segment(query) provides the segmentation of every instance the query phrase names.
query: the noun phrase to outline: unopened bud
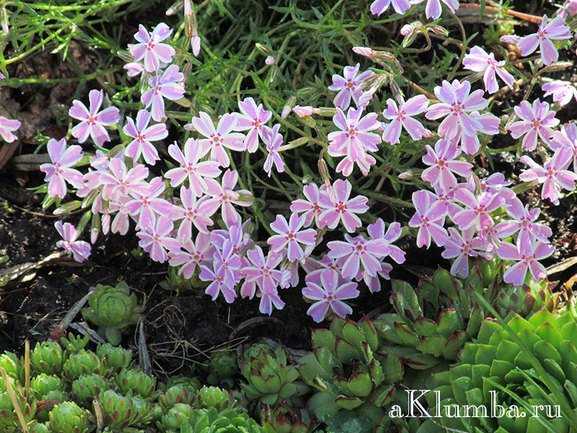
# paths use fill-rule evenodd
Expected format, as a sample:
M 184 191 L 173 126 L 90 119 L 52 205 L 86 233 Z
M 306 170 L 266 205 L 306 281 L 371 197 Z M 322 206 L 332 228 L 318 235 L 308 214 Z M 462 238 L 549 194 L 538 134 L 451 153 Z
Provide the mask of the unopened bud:
M 354 53 L 370 59 L 373 60 L 375 56 L 376 52 L 372 49 L 368 47 L 353 47 L 352 49 Z
M 256 49 L 262 54 L 266 56 L 268 56 L 272 54 L 272 50 L 270 48 L 265 45 L 260 43 L 256 43 L 255 46 Z
M 318 170 L 324 183 L 327 187 L 328 188 L 330 188 L 331 184 L 331 180 L 329 172 L 328 167 L 325 160 L 321 158 L 318 162 Z
M 448 37 L 449 35 L 449 31 L 445 28 L 443 26 L 437 25 L 433 25 L 429 27 L 429 30 L 434 34 L 441 36 Z
M 70 202 L 64 204 L 58 208 L 54 210 L 53 214 L 58 216 L 68 214 L 80 208 L 82 203 L 81 201 L 77 200 Z
M 301 118 L 308 117 L 314 114 L 319 114 L 320 110 L 317 108 L 310 106 L 304 106 L 296 105 L 292 110 L 297 116 Z
M 265 60 L 265 64 L 270 66 L 275 64 L 276 62 L 276 60 L 274 56 L 270 55 L 268 56 L 267 56 Z
M 414 178 L 414 174 L 412 170 L 408 170 L 404 172 L 403 172 L 398 175 L 398 177 L 400 180 L 404 180 L 408 181 L 413 179 Z
M 191 17 L 193 13 L 191 0 L 184 0 L 184 13 L 185 17 Z
M 201 46 L 201 38 L 197 35 L 193 35 L 191 38 L 191 45 L 193 54 L 196 58 L 200 54 Z
M 292 110 L 296 101 L 296 97 L 292 96 L 288 99 L 288 100 L 283 109 L 281 113 L 281 118 L 284 119 L 288 117 Z

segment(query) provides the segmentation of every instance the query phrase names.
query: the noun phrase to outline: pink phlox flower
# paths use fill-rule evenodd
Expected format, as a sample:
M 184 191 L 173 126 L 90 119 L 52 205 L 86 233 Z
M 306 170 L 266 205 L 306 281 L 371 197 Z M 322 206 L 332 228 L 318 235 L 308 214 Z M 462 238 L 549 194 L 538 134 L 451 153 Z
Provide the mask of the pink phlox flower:
M 502 206 L 504 202 L 504 198 L 499 194 L 485 193 L 475 194 L 467 188 L 459 188 L 454 193 L 454 199 L 466 206 L 452 218 L 454 223 L 458 225 L 461 230 L 465 230 L 472 228 L 478 230 L 482 227 L 495 224 L 490 214 Z
M 257 246 L 253 249 L 247 252 L 248 265 L 242 269 L 245 280 L 241 288 L 241 295 L 251 299 L 255 296 L 257 287 L 258 288 L 260 300 L 259 311 L 264 314 L 271 315 L 274 308 L 280 309 L 284 308 L 285 304 L 280 298 L 277 290 L 283 276 L 282 271 L 277 268 L 284 257 L 280 254 L 269 252 L 266 258 L 261 248 Z
M 385 12 L 391 5 L 396 13 L 403 15 L 410 9 L 411 5 L 409 0 L 375 0 L 371 3 L 370 10 L 373 15 L 379 16 Z
M 276 253 L 281 253 L 286 256 L 289 261 L 293 262 L 302 260 L 312 252 L 312 248 L 316 245 L 316 230 L 312 229 L 303 229 L 305 218 L 296 214 L 291 214 L 289 221 L 282 215 L 277 215 L 275 221 L 269 225 L 276 234 L 270 237 L 266 242 L 271 246 L 271 250 Z
M 176 51 L 169 45 L 161 42 L 170 37 L 172 30 L 164 23 L 159 23 L 150 34 L 144 26 L 139 25 L 139 30 L 133 37 L 140 43 L 136 44 L 129 44 L 129 48 L 130 52 L 133 57 L 135 62 L 139 62 L 143 60 L 144 69 L 150 73 L 154 72 L 164 65 L 171 63 Z
M 266 146 L 267 156 L 264 165 L 264 170 L 268 175 L 270 177 L 272 173 L 273 164 L 279 174 L 285 171 L 285 164 L 279 152 L 280 147 L 284 144 L 284 137 L 279 133 L 280 125 L 278 124 L 272 128 L 264 127 L 264 137 L 263 141 Z
M 204 196 L 197 200 L 196 195 L 192 192 L 190 188 L 180 187 L 180 196 L 181 204 L 173 207 L 173 218 L 176 220 L 181 220 L 178 230 L 177 239 L 182 240 L 191 239 L 193 225 L 199 232 L 208 233 L 208 226 L 212 226 L 214 223 L 211 217 L 218 209 L 219 203 Z
M 499 76 L 504 83 L 512 89 L 514 82 L 513 76 L 504 68 L 506 61 L 496 61 L 494 53 L 488 53 L 482 48 L 478 46 L 474 46 L 469 53 L 464 57 L 463 64 L 464 68 L 476 72 L 483 73 L 483 79 L 486 91 L 491 94 L 496 92 L 499 88 L 496 76 Z
M 298 286 L 300 282 L 299 269 L 299 264 L 302 262 L 294 261 L 296 262 L 284 261 L 281 264 L 281 271 L 283 272 L 283 276 L 280 285 L 282 289 L 292 288 Z
M 315 322 L 319 323 L 324 320 L 329 310 L 339 317 L 344 318 L 352 313 L 352 308 L 343 301 L 357 298 L 360 293 L 357 289 L 358 284 L 354 282 L 342 282 L 338 273 L 327 269 L 322 272 L 321 277 L 321 284 L 317 284 L 313 282 L 308 282 L 306 287 L 302 291 L 302 296 L 315 302 L 312 304 L 306 313 L 311 316 Z
M 135 77 L 143 73 L 144 71 L 144 67 L 141 63 L 135 62 L 129 62 L 123 66 L 123 69 L 126 70 L 128 77 L 131 78 Z
M 198 197 L 202 196 L 207 190 L 207 186 L 205 178 L 216 178 L 220 175 L 221 171 L 217 162 L 213 161 L 201 161 L 208 151 L 208 149 L 203 149 L 201 145 L 194 139 L 188 139 L 184 145 L 184 153 L 176 143 L 172 144 L 168 147 L 168 151 L 172 158 L 179 163 L 179 167 L 174 168 L 169 170 L 165 173 L 164 177 L 170 180 L 171 186 L 176 187 L 180 185 L 186 180 L 188 180 L 188 184 L 195 195 Z
M 246 190 L 235 190 L 238 180 L 238 172 L 229 169 L 224 173 L 220 185 L 216 180 L 209 178 L 205 179 L 207 186 L 207 194 L 212 197 L 210 200 L 215 201 L 221 209 L 221 215 L 227 227 L 241 223 L 241 218 L 234 206 L 250 207 L 253 201 L 252 194 Z
M 527 56 L 535 52 L 537 48 L 540 48 L 542 61 L 544 65 L 548 65 L 557 61 L 559 56 L 557 49 L 552 41 L 555 40 L 564 40 L 572 38 L 571 30 L 565 24 L 565 18 L 559 15 L 550 21 L 545 14 L 536 33 L 520 38 L 518 44 L 522 56 Z
M 546 269 L 539 261 L 544 259 L 552 255 L 554 251 L 554 247 L 550 244 L 538 240 L 531 242 L 521 242 L 518 240 L 516 245 L 509 243 L 502 243 L 498 249 L 497 253 L 501 259 L 518 262 L 508 268 L 504 274 L 504 281 L 509 284 L 520 286 L 524 284 L 528 270 L 529 270 L 534 280 L 540 280 L 546 278 Z
M 494 173 L 489 176 L 485 178 L 476 180 L 478 179 L 475 177 L 470 177 L 469 183 L 473 182 L 478 181 L 478 186 L 481 193 L 501 194 L 507 197 L 507 199 L 515 197 L 515 193 L 509 188 L 512 182 L 507 180 L 502 173 Z M 473 186 L 472 190 L 476 189 Z
M 212 269 L 207 265 L 202 265 L 199 277 L 202 281 L 209 281 L 210 283 L 204 292 L 211 297 L 213 301 L 217 299 L 220 293 L 222 294 L 227 303 L 233 303 L 237 296 L 235 287 L 241 278 L 241 269 L 242 263 L 241 258 L 234 252 L 233 243 L 228 240 L 224 242 L 222 250 L 217 248 L 215 256 L 212 261 Z
M 424 170 L 421 177 L 424 181 L 428 182 L 433 186 L 440 186 L 443 191 L 448 191 L 457 185 L 457 179 L 455 174 L 466 178 L 470 176 L 472 172 L 472 164 L 457 159 L 461 153 L 459 146 L 453 141 L 444 139 L 437 140 L 434 150 L 430 145 L 426 145 L 427 153 L 422 159 L 425 164 L 430 167 Z
M 214 253 L 212 245 L 210 241 L 210 234 L 200 232 L 196 237 L 195 242 L 190 238 L 181 241 L 180 245 L 180 249 L 171 253 L 169 263 L 171 266 L 180 267 L 179 274 L 186 279 L 191 279 L 193 276 L 197 268 L 200 269 L 201 264 L 209 261 Z
M 9 119 L 3 116 L 0 116 L 0 136 L 5 142 L 11 143 L 17 139 L 17 136 L 13 133 L 21 127 L 21 121 L 13 119 Z
M 191 126 L 205 138 L 199 139 L 198 143 L 202 146 L 204 155 L 210 149 L 210 159 L 217 162 L 222 166 L 227 168 L 230 164 L 230 160 L 226 148 L 238 152 L 246 150 L 244 142 L 245 136 L 242 134 L 234 132 L 237 124 L 237 117 L 233 114 L 226 114 L 221 117 L 216 127 L 208 114 L 204 112 L 200 112 L 198 117 L 193 117 L 191 124 L 186 126 L 190 129 Z
M 233 225 L 225 230 L 220 229 L 211 231 L 211 243 L 217 248 L 222 250 L 225 241 L 230 241 L 232 244 L 234 253 L 238 255 L 243 259 L 249 249 L 253 248 L 255 244 L 251 237 L 249 230 L 250 230 L 250 219 L 245 222 Z M 244 261 L 242 265 L 246 264 Z
M 244 140 L 244 148 L 251 153 L 257 152 L 259 142 L 259 138 L 265 142 L 264 127 L 269 122 L 272 117 L 272 112 L 265 109 L 262 104 L 257 105 L 254 99 L 249 97 L 238 103 L 240 113 L 236 114 L 237 122 L 235 126 L 235 130 L 240 131 L 248 131 Z
M 476 257 L 483 254 L 487 248 L 486 242 L 475 236 L 475 228 L 470 228 L 462 232 L 452 227 L 448 229 L 449 235 L 444 245 L 444 250 L 441 256 L 446 259 L 455 259 L 451 265 L 450 273 L 460 278 L 466 278 L 469 274 L 469 257 Z
M 577 89 L 571 82 L 565 81 L 557 80 L 550 82 L 544 83 L 542 86 L 542 90 L 545 92 L 544 97 L 552 96 L 554 102 L 559 104 L 560 106 L 564 106 L 570 103 L 573 98 L 577 99 Z
M 343 258 L 338 259 L 332 258 L 326 253 L 321 259 L 318 259 L 310 256 L 305 258 L 302 263 L 302 266 L 306 273 L 305 280 L 307 282 L 311 281 L 317 284 L 321 284 L 320 276 L 324 270 L 329 269 L 341 275 L 342 271 L 341 263 L 344 262 Z
M 357 214 L 364 214 L 369 208 L 367 204 L 368 200 L 366 197 L 361 195 L 351 198 L 352 187 L 351 183 L 347 180 L 338 179 L 333 183 L 332 187 L 328 188 L 326 194 L 320 196 L 320 205 L 323 210 L 319 217 L 320 223 L 333 231 L 341 222 L 348 233 L 352 233 L 363 224 Z
M 62 239 L 56 243 L 57 247 L 62 249 L 73 256 L 73 259 L 77 262 L 81 263 L 87 260 L 91 253 L 91 245 L 87 242 L 78 240 L 79 235 L 75 227 L 69 223 L 64 223 L 61 221 L 57 221 L 54 225 Z
M 184 85 L 184 76 L 180 71 L 177 65 L 170 65 L 167 69 L 163 71 L 161 75 L 152 76 L 149 80 L 149 89 L 142 93 L 141 102 L 146 109 L 150 108 L 152 118 L 158 122 L 162 121 L 165 117 L 165 103 L 164 99 L 175 101 L 183 98 L 185 92 Z
M 501 222 L 496 225 L 496 229 L 497 233 L 500 238 L 506 238 L 518 233 L 518 238 L 520 242 L 530 243 L 534 240 L 540 240 L 547 243 L 552 235 L 551 229 L 544 224 L 537 222 L 541 211 L 537 208 L 530 209 L 528 205 L 524 206 L 520 199 L 514 199 L 505 207 L 512 220 L 506 220 Z
M 127 197 L 123 197 L 117 202 L 109 202 L 110 212 L 114 214 L 111 224 L 111 233 L 115 233 L 119 234 L 123 236 L 127 234 L 130 226 L 130 220 L 128 211 L 125 205 L 130 199 Z
M 344 279 L 352 279 L 356 277 L 361 270 L 366 274 L 372 276 L 376 276 L 377 272 L 381 270 L 381 260 L 390 253 L 395 253 L 388 241 L 382 238 L 372 239 L 367 240 L 363 235 L 353 237 L 347 234 L 344 241 L 332 241 L 327 244 L 329 249 L 328 256 L 334 259 L 345 259 L 342 264 L 341 275 Z
M 553 129 L 559 124 L 559 120 L 555 116 L 555 112 L 549 110 L 549 104 L 536 99 L 532 104 L 526 101 L 522 101 L 519 105 L 514 108 L 515 113 L 521 120 L 512 123 L 509 128 L 512 137 L 516 139 L 524 135 L 522 143 L 523 149 L 530 151 L 536 150 L 538 138 L 548 144 L 553 133 Z
M 166 250 L 177 251 L 180 249 L 180 242 L 171 236 L 174 227 L 171 219 L 163 216 L 161 216 L 152 224 L 143 227 L 137 232 L 137 236 L 139 239 L 139 246 L 150 255 L 151 259 L 160 263 L 165 263 L 170 258 Z
M 65 138 L 59 140 L 51 139 L 48 141 L 47 148 L 51 163 L 45 163 L 40 166 L 40 170 L 45 174 L 45 179 L 48 183 L 48 193 L 50 197 L 63 198 L 67 192 L 67 183 L 76 188 L 82 187 L 83 181 L 83 177 L 82 173 L 72 167 L 78 163 L 82 158 L 83 155 L 81 146 L 75 145 L 68 147 Z
M 445 191 L 438 183 L 434 188 L 435 192 L 433 195 L 434 199 L 431 206 L 439 207 L 439 211 L 444 215 L 448 216 L 452 219 L 462 209 L 455 201 L 454 196 L 454 192 L 458 189 L 463 187 L 468 184 L 459 183 Z
M 378 145 L 381 141 L 379 134 L 370 132 L 380 128 L 376 113 L 369 113 L 363 117 L 363 109 L 358 109 L 350 108 L 346 115 L 341 109 L 337 109 L 337 112 L 333 118 L 333 122 L 341 130 L 329 133 L 328 138 L 330 143 L 328 149 L 329 155 L 336 157 L 345 156 L 346 158 L 337 165 L 337 172 L 342 173 L 345 177 L 351 174 L 355 162 L 366 176 L 370 167 L 376 162 L 374 158 L 366 153 L 378 151 Z
M 145 180 L 149 177 L 149 170 L 144 164 L 135 164 L 131 169 L 127 170 L 124 159 L 120 157 L 115 157 L 110 160 L 108 166 L 108 170 L 100 173 L 99 180 L 103 186 L 103 197 L 107 200 L 111 200 L 118 201 L 121 197 L 125 197 L 129 195 L 133 196 L 139 194 L 145 193 L 148 185 Z
M 416 210 L 409 222 L 409 227 L 419 228 L 417 236 L 417 246 L 429 248 L 432 240 L 439 246 L 443 245 L 447 237 L 447 230 L 444 228 L 446 209 L 440 204 L 435 203 L 436 198 L 434 194 L 426 190 L 420 190 L 413 193 L 412 198 L 413 204 Z
M 453 13 L 459 8 L 459 0 L 427 0 L 427 5 L 426 3 L 425 11 L 427 19 L 431 19 L 435 20 L 441 17 L 442 11 L 442 3 Z M 416 4 L 422 3 L 424 0 L 412 0 L 411 3 Z
M 334 106 L 346 111 L 351 106 L 351 100 L 354 100 L 358 107 L 358 102 L 363 92 L 363 85 L 367 79 L 371 78 L 375 74 L 371 71 L 365 71 L 359 74 L 360 64 L 356 64 L 355 66 L 345 66 L 343 73 L 343 77 L 335 73 L 332 77 L 332 84 L 329 88 L 330 91 L 338 92 L 334 99 Z
M 385 232 L 386 224 L 380 217 L 374 223 L 367 226 L 367 232 L 371 240 L 383 240 L 382 249 L 383 258 L 389 257 L 398 264 L 402 264 L 406 260 L 404 251 L 393 243 L 397 241 L 401 236 L 402 230 L 400 223 L 396 222 L 391 222 Z
M 105 126 L 110 126 L 116 124 L 120 118 L 118 107 L 109 107 L 100 111 L 104 98 L 104 91 L 94 89 L 89 92 L 90 110 L 80 100 L 74 100 L 69 111 L 69 116 L 80 121 L 71 131 L 72 135 L 77 138 L 79 143 L 84 143 L 89 136 L 97 146 L 102 146 L 107 142 L 111 140 Z
M 555 152 L 552 158 L 550 159 L 541 166 L 528 156 L 524 155 L 519 160 L 530 167 L 530 168 L 522 172 L 519 177 L 522 181 L 527 182 L 536 181 L 543 185 L 541 193 L 541 198 L 550 200 L 555 205 L 559 205 L 559 196 L 562 190 L 574 191 L 575 187 L 575 182 L 577 179 L 577 174 L 567 169 L 572 161 L 573 155 L 567 149 L 562 149 Z
M 384 126 L 383 141 L 392 144 L 399 143 L 403 127 L 413 140 L 421 140 L 422 138 L 431 134 L 421 123 L 412 117 L 424 113 L 427 109 L 429 102 L 425 95 L 417 95 L 404 102 L 404 101 L 398 106 L 396 101 L 390 98 L 387 101 L 387 107 L 382 114 L 387 119 L 392 121 Z
M 142 154 L 147 164 L 154 165 L 160 159 L 156 148 L 151 142 L 162 140 L 168 136 L 168 131 L 164 123 L 160 123 L 149 126 L 151 116 L 149 112 L 145 110 L 139 110 L 137 115 L 136 122 L 131 118 L 127 118 L 127 123 L 123 130 L 125 134 L 133 139 L 125 149 L 125 155 L 134 161 L 137 162 Z
M 480 131 L 485 134 L 494 135 L 498 133 L 499 119 L 490 113 L 480 114 L 478 110 L 483 110 L 488 106 L 488 102 L 484 97 L 484 90 L 476 90 L 471 93 L 471 85 L 469 81 L 463 81 L 453 80 L 453 82 L 443 81 L 442 85 L 435 87 L 434 93 L 441 102 L 431 105 L 426 114 L 426 118 L 432 120 L 444 118 L 438 128 L 438 132 L 441 137 L 451 140 L 460 140 L 463 152 L 470 154 L 476 154 L 480 145 L 477 135 Z
M 560 131 L 554 131 L 552 136 L 548 144 L 551 150 L 556 151 L 564 150 L 570 153 L 573 157 L 573 171 L 577 170 L 577 125 L 573 121 L 562 126 Z
M 173 219 L 174 207 L 171 203 L 161 197 L 165 190 L 165 185 L 162 177 L 156 177 L 150 181 L 147 187 L 142 190 L 131 192 L 132 198 L 125 205 L 129 214 L 134 217 L 138 216 L 138 228 L 142 230 L 151 229 L 155 226 L 156 215 L 163 216 L 167 219 Z
M 320 217 L 322 210 L 321 204 L 320 204 L 322 196 L 326 195 L 324 187 L 319 188 L 315 183 L 309 183 L 303 187 L 303 194 L 306 199 L 297 199 L 292 202 L 290 208 L 291 212 L 301 214 L 305 217 L 305 226 L 308 227 L 314 222 L 319 229 L 325 227 L 320 222 Z

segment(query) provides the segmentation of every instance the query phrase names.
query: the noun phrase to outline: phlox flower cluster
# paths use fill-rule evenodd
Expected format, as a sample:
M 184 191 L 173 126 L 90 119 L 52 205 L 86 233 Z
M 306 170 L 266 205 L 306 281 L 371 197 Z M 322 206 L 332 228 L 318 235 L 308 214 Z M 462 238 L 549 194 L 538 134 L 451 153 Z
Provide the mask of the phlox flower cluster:
M 284 308 L 283 290 L 298 289 L 310 304 L 308 314 L 318 323 L 330 315 L 344 317 L 352 313 L 352 305 L 365 287 L 370 293 L 381 291 L 382 279 L 389 279 L 394 266 L 405 262 L 405 252 L 394 243 L 411 232 L 420 248 L 440 247 L 442 257 L 451 261 L 451 272 L 458 277 L 468 276 L 470 258 L 498 259 L 512 263 L 503 274 L 506 284 L 523 285 L 528 275 L 537 280 L 547 275 L 540 261 L 552 255 L 551 230 L 539 221 L 539 209 L 525 205 L 502 173 L 493 173 L 481 179 L 475 172 L 475 159 L 492 136 L 508 132 L 526 154 L 518 160 L 526 167 L 518 178 L 542 186 L 541 197 L 557 205 L 564 191 L 573 191 L 577 177 L 577 125 L 570 123 L 562 126 L 550 104 L 539 99 L 518 103 L 505 126 L 491 111 L 490 97 L 503 85 L 512 88 L 516 82 L 505 61 L 475 45 L 463 58 L 463 68 L 472 72 L 460 79 L 442 81 L 432 92 L 405 97 L 400 91 L 383 100 L 382 113 L 371 111 L 378 71 L 362 70 L 360 64 L 345 67 L 342 74 L 332 76 L 333 108 L 298 106 L 283 110 L 282 119 L 292 110 L 300 119 L 332 110 L 331 130 L 326 136 L 326 153 L 335 160 L 335 170 L 344 178 L 332 179 L 324 172 L 321 184 L 307 180 L 286 214 L 279 213 L 267 225 L 268 239 L 256 239 L 250 214 L 255 199 L 236 169 L 235 161 L 261 151 L 265 156 L 261 169 L 269 176 L 288 171 L 282 155 L 287 148 L 280 124 L 273 124 L 273 113 L 252 96 L 238 102 L 238 111 L 216 115 L 208 110 L 194 113 L 184 128 L 190 133 L 186 141 L 168 144 L 169 161 L 163 161 L 157 146 L 169 137 L 166 106 L 185 97 L 185 76 L 174 62 L 175 50 L 170 44 L 172 29 L 161 23 L 150 32 L 141 25 L 129 50 L 134 59 L 124 67 L 130 77 L 139 77 L 142 90 L 139 109 L 134 113 L 121 113 L 101 90 L 91 90 L 88 104 L 75 100 L 68 114 L 78 122 L 70 132 L 80 145 L 90 140 L 98 149 L 93 155 L 79 145 L 52 138 L 47 145 L 51 163 L 43 164 L 48 195 L 58 203 L 74 194 L 93 212 L 90 240 L 93 245 L 100 235 L 136 233 L 141 248 L 155 261 L 175 267 L 183 278 L 203 280 L 207 296 L 232 303 L 239 298 L 257 299 L 263 315 Z M 405 141 L 422 142 L 422 169 L 416 168 L 426 186 L 411 193 L 414 212 L 407 227 L 369 215 L 369 198 L 353 190 L 353 174 L 369 175 L 383 146 L 402 146 Z M 543 65 L 557 61 L 558 54 L 553 42 L 572 36 L 561 13 L 550 21 L 545 16 L 536 34 L 514 39 L 524 56 L 540 49 Z M 68 223 L 55 226 L 63 238 L 58 245 L 80 262 L 88 259 L 91 245 L 78 239 L 81 232 Z M 379 15 L 390 8 L 401 15 L 425 0 L 377 0 L 371 3 L 372 14 Z M 576 94 L 570 82 L 547 82 L 542 89 L 560 105 L 568 104 Z M 438 20 L 444 8 L 453 14 L 459 7 L 458 0 L 426 0 L 425 15 Z M 0 118 L 0 135 L 8 141 L 15 129 Z M 357 46 L 355 52 L 374 59 L 375 51 Z M 121 142 L 108 151 L 105 147 L 112 141 Z M 478 78 L 483 84 L 481 89 L 472 88 Z M 81 173 L 80 161 L 89 166 Z M 119 139 L 113 131 L 123 131 Z

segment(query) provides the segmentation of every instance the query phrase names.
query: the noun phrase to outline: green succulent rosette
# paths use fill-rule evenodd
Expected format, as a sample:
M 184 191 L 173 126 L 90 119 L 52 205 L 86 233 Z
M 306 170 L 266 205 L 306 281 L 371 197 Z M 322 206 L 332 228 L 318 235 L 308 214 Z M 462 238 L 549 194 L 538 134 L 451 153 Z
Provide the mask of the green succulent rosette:
M 156 379 L 140 370 L 136 369 L 124 369 L 116 376 L 116 383 L 122 393 L 126 395 L 136 395 L 145 398 L 150 397 L 155 390 L 156 384 Z
M 266 405 L 274 405 L 282 400 L 288 400 L 299 396 L 306 392 L 306 386 L 299 380 L 300 376 L 298 371 L 293 365 L 289 364 L 288 353 L 282 346 L 273 347 L 265 343 L 258 343 L 249 347 L 243 354 L 241 366 L 241 372 L 246 382 L 243 386 L 243 392 L 249 400 L 257 400 Z
M 85 404 L 90 402 L 102 392 L 108 389 L 110 385 L 101 375 L 95 374 L 94 373 L 80 376 L 79 378 L 73 381 L 71 387 L 73 396 L 80 402 Z
M 99 327 L 99 331 L 111 344 L 116 345 L 120 343 L 122 336 L 122 331 L 138 322 L 142 309 L 135 294 L 131 294 L 128 286 L 124 283 L 120 283 L 114 286 L 97 285 L 89 298 L 87 307 L 82 310 L 82 314 L 85 320 Z
M 212 385 L 219 386 L 223 386 L 225 385 L 230 387 L 233 383 L 234 377 L 238 374 L 239 370 L 238 361 L 236 352 L 230 351 L 214 352 L 210 359 L 208 370 L 207 382 Z
M 577 425 L 577 313 L 573 305 L 555 314 L 544 310 L 526 319 L 516 314 L 503 323 L 492 320 L 484 321 L 476 341 L 465 346 L 457 364 L 447 371 L 436 375 L 438 399 L 434 393 L 429 396 L 430 411 L 442 417 L 434 423 L 426 422 L 418 433 L 437 432 L 453 429 L 483 433 L 572 433 Z M 487 417 L 454 417 L 447 409 L 451 406 L 464 409 L 468 404 L 483 407 L 488 411 Z M 434 430 L 436 424 L 439 428 Z
M 80 407 L 75 402 L 62 402 L 54 407 L 49 414 L 49 428 L 52 433 L 88 433 L 90 425 L 90 416 L 88 412 Z
M 103 371 L 103 367 L 99 357 L 94 352 L 82 349 L 82 350 L 76 353 L 72 353 L 64 363 L 63 370 L 64 376 L 71 380 L 78 379 L 80 376 L 90 374 L 99 374 Z
M 57 342 L 49 341 L 37 343 L 31 353 L 31 364 L 33 371 L 37 373 L 56 374 L 60 373 L 63 365 L 64 355 L 62 348 Z
M 118 371 L 128 368 L 132 362 L 132 352 L 124 349 L 120 347 L 114 346 L 108 343 L 105 343 L 98 346 L 96 353 L 106 368 L 111 370 Z

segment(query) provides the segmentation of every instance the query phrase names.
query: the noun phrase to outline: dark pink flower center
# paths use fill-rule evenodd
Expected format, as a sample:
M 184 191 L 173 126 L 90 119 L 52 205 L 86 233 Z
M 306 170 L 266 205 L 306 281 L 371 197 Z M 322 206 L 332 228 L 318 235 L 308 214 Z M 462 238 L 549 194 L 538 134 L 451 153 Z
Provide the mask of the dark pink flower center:
M 354 126 L 350 126 L 347 130 L 347 135 L 349 139 L 354 139 L 357 137 L 358 133 L 358 129 Z
M 347 82 L 345 84 L 345 88 L 349 89 L 350 90 L 354 89 L 355 85 L 355 83 L 351 80 L 347 80 Z
M 342 202 L 338 202 L 335 207 L 336 209 L 339 213 L 343 213 L 347 210 L 347 206 L 346 203 Z
M 286 235 L 287 240 L 292 241 L 296 239 L 296 237 L 295 232 L 291 231 L 288 231 Z
M 463 114 L 464 108 L 463 104 L 459 103 L 461 102 L 457 102 L 452 105 L 450 110 L 452 114 L 458 116 L 462 114 Z

